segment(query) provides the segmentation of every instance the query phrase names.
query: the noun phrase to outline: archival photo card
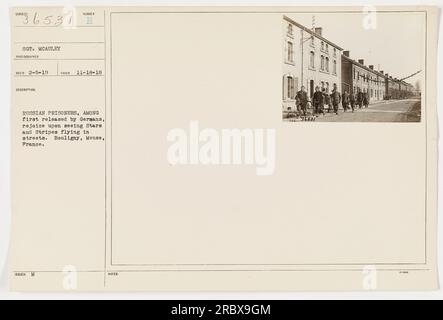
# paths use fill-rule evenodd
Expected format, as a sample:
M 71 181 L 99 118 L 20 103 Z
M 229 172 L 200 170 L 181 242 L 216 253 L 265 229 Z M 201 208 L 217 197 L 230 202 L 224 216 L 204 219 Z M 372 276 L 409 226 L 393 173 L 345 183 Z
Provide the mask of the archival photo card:
M 431 290 L 437 288 L 437 135 L 436 72 L 438 9 L 431 7 L 316 7 L 23 7 L 10 9 L 11 30 L 12 226 L 10 277 L 13 291 L 162 291 Z

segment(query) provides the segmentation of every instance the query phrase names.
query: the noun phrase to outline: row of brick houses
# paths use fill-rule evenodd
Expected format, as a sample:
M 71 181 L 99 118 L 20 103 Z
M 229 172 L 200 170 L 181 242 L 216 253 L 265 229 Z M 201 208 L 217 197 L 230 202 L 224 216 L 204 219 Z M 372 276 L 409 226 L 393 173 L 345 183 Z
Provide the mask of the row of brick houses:
M 368 94 L 369 98 L 372 102 L 388 99 L 402 99 L 410 97 L 415 94 L 414 88 L 411 84 L 393 77 L 382 70 L 376 71 L 373 65 L 365 66 L 363 58 L 356 61 L 350 58 L 350 51 L 343 51 L 342 56 L 342 83 L 343 91 L 358 93 L 360 91 Z
M 395 78 L 381 70 L 375 70 L 373 65 L 366 66 L 363 59 L 355 60 L 351 59 L 349 51 L 345 51 L 338 45 L 330 41 L 322 36 L 322 28 L 309 29 L 284 15 L 283 22 L 283 42 L 284 47 L 283 66 L 283 110 L 294 110 L 296 93 L 304 86 L 308 94 L 311 98 L 317 86 L 330 94 L 335 83 L 339 92 L 357 93 L 360 91 L 368 94 L 371 103 L 386 99 L 398 99 L 410 97 L 414 94 L 414 86 Z
M 350 59 L 350 51 L 343 51 L 342 58 L 342 79 L 343 91 L 345 90 L 349 93 L 356 93 L 360 92 L 367 93 L 371 102 L 378 101 L 385 99 L 386 95 L 386 78 L 383 71 L 376 71 L 373 65 L 365 66 L 364 64 L 364 60 L 360 59 L 357 61 Z

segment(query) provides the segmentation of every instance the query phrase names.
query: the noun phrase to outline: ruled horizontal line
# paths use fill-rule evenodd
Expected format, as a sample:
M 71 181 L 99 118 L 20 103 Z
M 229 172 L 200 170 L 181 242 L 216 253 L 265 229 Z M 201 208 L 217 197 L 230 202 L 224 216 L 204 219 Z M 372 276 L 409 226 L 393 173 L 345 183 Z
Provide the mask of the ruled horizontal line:
M 105 270 L 82 271 L 74 271 L 80 273 L 88 273 L 111 272 L 125 273 L 142 272 L 208 272 L 362 272 L 362 269 L 211 269 L 175 269 L 167 270 L 153 269 L 151 270 L 111 270 L 103 271 Z M 412 271 L 432 271 L 428 268 L 418 269 L 420 268 L 398 269 L 392 269 L 385 268 L 381 269 L 374 269 L 377 271 L 393 272 Z M 60 270 L 42 270 L 38 271 L 13 271 L 13 273 L 60 273 L 65 272 Z
M 23 61 L 36 60 L 40 60 L 44 61 L 53 60 L 81 60 L 85 61 L 91 60 L 89 61 L 106 60 L 102 58 L 14 58 L 14 60 L 18 61 L 25 60 Z
M 101 75 L 12 75 L 15 77 L 99 77 L 104 76 L 103 74 Z
M 66 26 L 60 25 L 55 26 L 51 25 L 17 25 L 13 27 L 23 27 L 38 28 L 38 27 L 42 28 L 46 27 L 47 28 L 58 28 L 67 29 L 84 28 L 95 27 L 99 27 L 104 28 L 104 25 L 93 25 L 89 26 L 85 25 Z
M 104 42 L 102 41 L 59 41 L 41 41 L 37 42 L 33 41 L 21 41 L 17 42 L 14 42 L 14 44 L 104 44 Z

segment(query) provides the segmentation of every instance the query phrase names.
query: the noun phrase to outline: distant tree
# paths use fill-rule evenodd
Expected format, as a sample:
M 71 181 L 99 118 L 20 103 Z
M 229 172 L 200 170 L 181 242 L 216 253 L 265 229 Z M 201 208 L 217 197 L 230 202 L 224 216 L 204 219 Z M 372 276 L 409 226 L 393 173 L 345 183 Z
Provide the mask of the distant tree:
M 416 91 L 419 92 L 421 91 L 421 85 L 419 80 L 417 80 L 415 84 Z

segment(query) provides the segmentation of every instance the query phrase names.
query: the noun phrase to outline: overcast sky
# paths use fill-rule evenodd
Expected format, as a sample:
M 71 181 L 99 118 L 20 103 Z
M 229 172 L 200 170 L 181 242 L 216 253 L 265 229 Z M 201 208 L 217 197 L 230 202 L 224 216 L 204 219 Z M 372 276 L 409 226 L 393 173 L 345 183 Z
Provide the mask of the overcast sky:
M 364 59 L 366 66 L 373 64 L 375 69 L 384 71 L 397 78 L 403 78 L 419 70 L 424 70 L 420 74 L 405 80 L 414 85 L 424 74 L 425 13 L 376 13 L 376 29 L 365 29 L 363 23 L 364 13 L 310 13 L 288 14 L 287 16 L 307 27 L 312 28 L 312 16 L 315 15 L 315 27 L 323 27 L 322 36 L 346 50 L 350 50 L 350 57 L 355 60 Z

